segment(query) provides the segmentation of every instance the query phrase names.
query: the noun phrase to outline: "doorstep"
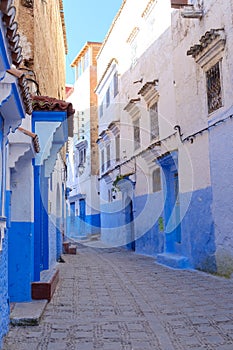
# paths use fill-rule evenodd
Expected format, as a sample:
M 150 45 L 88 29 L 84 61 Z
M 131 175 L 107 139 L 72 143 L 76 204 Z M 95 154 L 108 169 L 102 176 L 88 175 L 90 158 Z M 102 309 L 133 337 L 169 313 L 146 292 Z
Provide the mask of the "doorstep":
M 11 325 L 16 326 L 34 326 L 39 325 L 40 320 L 42 316 L 46 306 L 48 302 L 48 300 L 35 300 L 28 302 L 14 303 L 11 306 L 10 321 Z

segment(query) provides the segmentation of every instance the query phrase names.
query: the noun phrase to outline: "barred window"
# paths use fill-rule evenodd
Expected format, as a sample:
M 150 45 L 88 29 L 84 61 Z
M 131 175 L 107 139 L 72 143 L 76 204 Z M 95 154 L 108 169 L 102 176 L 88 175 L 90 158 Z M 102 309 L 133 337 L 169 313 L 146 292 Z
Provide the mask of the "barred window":
M 222 101 L 222 94 L 221 81 L 220 66 L 220 62 L 217 62 L 216 64 L 209 69 L 206 73 L 207 94 L 208 108 L 208 112 L 209 114 L 223 106 Z

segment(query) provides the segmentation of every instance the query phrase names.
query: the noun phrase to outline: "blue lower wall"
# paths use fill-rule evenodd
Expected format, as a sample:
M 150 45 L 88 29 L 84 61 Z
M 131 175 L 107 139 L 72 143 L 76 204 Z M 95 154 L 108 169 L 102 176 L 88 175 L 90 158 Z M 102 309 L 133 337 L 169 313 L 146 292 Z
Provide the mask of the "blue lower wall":
M 216 249 L 215 242 L 215 237 L 214 222 L 212 214 L 212 190 L 210 186 L 208 188 L 192 192 L 192 196 L 189 205 L 187 199 L 191 193 L 181 194 L 180 199 L 184 206 L 183 210 L 185 214 L 181 224 L 181 231 L 183 246 L 183 252 L 189 259 L 191 264 L 195 269 L 199 269 L 211 272 L 216 272 L 216 264 L 215 253 Z
M 16 302 L 31 301 L 31 282 L 33 281 L 34 261 L 34 253 L 33 230 L 33 224 L 24 222 L 11 222 L 11 227 L 9 230 L 9 294 L 11 302 Z
M 3 241 L 2 251 L 0 251 L 0 349 L 1 347 L 2 339 L 5 334 L 6 334 L 8 330 L 9 318 L 9 308 L 8 287 L 8 260 L 7 262 L 8 254 L 8 241 L 7 232 Z
M 79 218 L 81 217 L 76 216 L 72 219 L 69 215 L 67 218 L 67 223 L 66 221 L 67 227 L 67 237 L 77 238 L 78 237 L 84 237 L 90 234 L 100 233 L 100 214 L 95 214 L 93 215 L 86 215 L 85 220 L 85 221 Z
M 203 189 L 187 193 L 180 193 L 181 243 L 175 242 L 174 247 L 174 253 L 187 257 L 189 261 L 189 265 L 194 268 L 212 272 L 216 272 L 215 245 L 215 236 L 214 223 L 212 215 L 212 190 L 209 186 L 208 188 Z M 135 249 L 136 253 L 152 256 L 165 252 L 166 242 L 166 238 L 170 235 L 166 230 L 166 224 L 164 215 L 163 200 L 160 193 L 135 197 L 133 201 L 133 207 L 134 221 L 133 226 L 135 238 Z M 109 203 L 107 208 L 105 204 L 101 213 L 101 237 L 104 242 L 113 246 L 122 245 L 127 234 L 127 228 L 125 224 L 125 207 L 120 210 L 112 210 L 120 207 L 120 204 L 114 203 Z M 106 210 L 109 206 L 109 212 Z M 158 222 L 162 221 L 162 225 Z

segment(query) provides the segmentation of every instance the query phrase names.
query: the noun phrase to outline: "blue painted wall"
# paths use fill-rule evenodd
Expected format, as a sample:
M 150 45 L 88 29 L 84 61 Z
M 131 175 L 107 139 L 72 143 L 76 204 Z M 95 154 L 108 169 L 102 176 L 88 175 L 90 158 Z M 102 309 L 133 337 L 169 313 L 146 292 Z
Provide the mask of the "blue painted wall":
M 9 231 L 9 294 L 11 302 L 16 302 L 31 301 L 31 282 L 33 281 L 34 263 L 34 256 L 33 227 L 33 223 L 17 222 L 12 222 Z
M 232 179 L 233 169 L 232 153 L 233 147 L 233 117 L 215 127 L 210 129 L 209 137 L 211 182 L 213 194 L 213 202 L 212 209 L 216 232 L 216 257 L 218 273 L 230 276 L 233 272 L 233 217 L 232 212 L 233 190 L 233 183 Z M 233 109 L 230 110 L 227 115 L 232 114 Z
M 1 252 L 0 253 L 0 349 L 1 347 L 2 339 L 5 334 L 6 334 L 8 330 L 9 318 L 9 308 L 8 287 L 8 238 L 7 233 L 6 231 L 5 237 L 3 241 L 3 248 Z
M 181 243 L 174 243 L 174 253 L 187 257 L 191 266 L 197 269 L 216 272 L 215 245 L 215 236 L 214 223 L 212 213 L 212 189 L 209 187 L 204 189 L 188 193 L 180 193 L 181 231 Z M 135 197 L 133 202 L 134 216 L 134 228 L 136 241 L 135 246 L 136 253 L 152 256 L 165 252 L 165 239 L 166 229 L 166 224 L 164 214 L 164 203 L 161 192 L 153 194 Z M 118 243 L 122 246 L 124 231 L 125 221 L 125 208 L 117 210 L 117 203 L 109 203 L 108 206 L 103 206 L 104 211 L 101 212 L 101 237 L 104 242 L 114 246 Z M 146 229 L 149 222 L 153 222 L 150 228 Z M 149 201 L 149 211 L 147 205 Z M 161 219 L 162 225 L 159 224 Z M 109 207 L 109 212 L 106 211 Z
M 67 228 L 67 236 L 72 238 L 85 237 L 90 234 L 93 234 L 100 233 L 100 214 L 94 214 L 92 215 L 87 215 L 85 216 L 85 220 L 80 219 L 80 217 L 76 216 L 67 216 L 66 222 Z
M 212 191 L 211 187 L 191 192 L 191 202 L 190 199 L 190 193 L 180 194 L 181 208 L 181 212 L 185 215 L 181 223 L 181 231 L 182 243 L 180 247 L 180 253 L 188 257 L 192 266 L 196 269 L 199 269 L 212 272 L 216 272 L 216 265 L 215 252 L 216 248 L 215 243 L 215 236 L 214 223 L 212 213 Z

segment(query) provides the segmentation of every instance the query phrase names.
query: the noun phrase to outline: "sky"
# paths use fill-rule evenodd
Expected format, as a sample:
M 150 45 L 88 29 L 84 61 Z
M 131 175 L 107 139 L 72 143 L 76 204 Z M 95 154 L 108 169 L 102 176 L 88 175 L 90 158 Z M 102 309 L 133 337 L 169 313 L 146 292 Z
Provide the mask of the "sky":
M 68 53 L 66 56 L 66 84 L 74 84 L 75 75 L 74 68 L 71 68 L 70 65 L 87 41 L 93 41 L 102 42 L 104 39 L 112 22 L 122 3 L 122 0 L 63 0 L 64 13 L 68 46 Z

